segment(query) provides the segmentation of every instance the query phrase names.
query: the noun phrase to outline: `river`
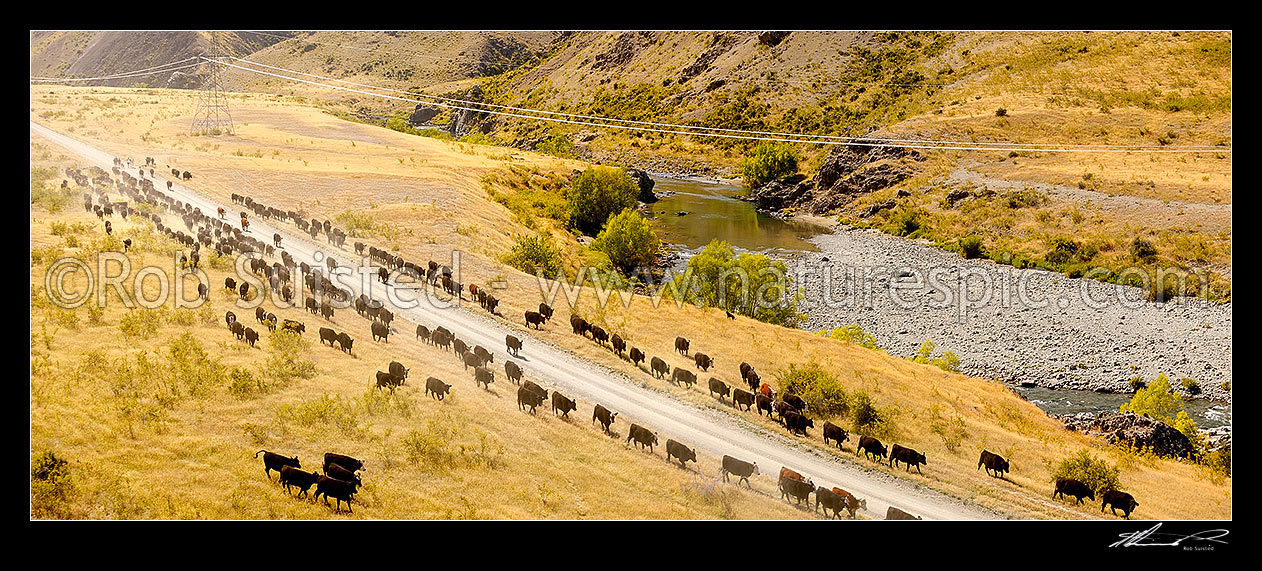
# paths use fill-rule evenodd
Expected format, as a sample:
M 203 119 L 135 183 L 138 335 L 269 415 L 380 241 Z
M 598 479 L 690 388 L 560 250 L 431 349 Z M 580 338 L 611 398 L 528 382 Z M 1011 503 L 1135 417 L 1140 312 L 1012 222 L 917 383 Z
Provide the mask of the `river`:
M 734 198 L 746 192 L 742 187 L 708 181 L 656 178 L 655 192 L 670 194 L 644 209 L 651 212 L 651 224 L 667 248 L 680 254 L 675 270 L 682 270 L 690 257 L 715 238 L 727 241 L 739 251 L 759 252 L 786 262 L 820 250 L 813 239 L 830 232 L 812 223 L 781 219 L 757 212 L 751 203 Z M 1064 414 L 1110 410 L 1115 411 L 1131 398 L 1128 394 L 1037 387 L 1016 389 L 1032 402 L 1049 413 Z M 1231 404 L 1204 399 L 1185 400 L 1187 413 L 1203 428 L 1231 425 Z M 879 339 L 894 332 L 872 331 Z

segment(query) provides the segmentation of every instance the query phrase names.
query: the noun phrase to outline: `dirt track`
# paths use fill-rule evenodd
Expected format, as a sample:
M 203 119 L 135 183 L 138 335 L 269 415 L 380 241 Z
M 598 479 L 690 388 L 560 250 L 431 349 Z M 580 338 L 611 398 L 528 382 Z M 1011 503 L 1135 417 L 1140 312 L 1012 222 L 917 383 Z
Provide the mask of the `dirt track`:
M 810 476 L 817 485 L 841 486 L 869 502 L 867 516 L 881 519 L 890 504 L 927 519 L 946 520 L 997 519 L 1003 517 L 992 511 L 878 472 L 868 472 L 860 463 L 840 462 L 820 452 L 804 450 L 790 440 L 767 432 L 733 415 L 705 409 L 644 388 L 625 375 L 578 358 L 569 353 L 531 337 L 527 330 L 508 327 L 473 311 L 460 308 L 440 308 L 422 301 L 417 307 L 395 310 L 396 317 L 428 326 L 443 325 L 468 343 L 491 348 L 498 359 L 510 358 L 502 348 L 505 335 L 513 334 L 526 340 L 519 363 L 530 374 L 587 402 L 597 402 L 657 432 L 663 446 L 667 437 L 677 439 L 715 457 L 729 454 L 758 464 L 763 478 L 775 478 L 780 466 L 788 466 Z M 335 249 L 302 236 L 290 226 L 253 220 L 249 234 L 266 240 L 275 232 L 282 236 L 285 249 L 299 261 L 315 261 L 322 266 L 325 254 L 334 257 L 340 266 L 355 266 L 353 249 Z M 112 167 L 113 155 L 31 122 L 31 131 L 107 170 Z M 172 196 L 212 213 L 220 206 L 234 212 L 232 205 L 218 205 L 173 180 Z M 357 275 L 343 279 L 341 284 L 357 295 L 365 291 Z M 395 328 L 406 343 L 411 341 L 413 328 L 399 322 Z M 387 296 L 378 282 L 371 294 L 379 300 Z M 166 178 L 157 177 L 156 188 L 165 188 Z

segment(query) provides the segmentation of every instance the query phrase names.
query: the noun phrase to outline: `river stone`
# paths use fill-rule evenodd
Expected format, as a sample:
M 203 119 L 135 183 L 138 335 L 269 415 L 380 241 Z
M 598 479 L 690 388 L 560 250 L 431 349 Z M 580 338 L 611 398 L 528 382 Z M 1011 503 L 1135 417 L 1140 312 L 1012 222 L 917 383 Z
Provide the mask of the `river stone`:
M 653 189 L 655 182 L 645 171 L 637 168 L 628 168 L 627 173 L 638 186 L 640 190 L 638 200 L 644 203 L 652 203 L 658 201 L 659 197 L 654 194 Z

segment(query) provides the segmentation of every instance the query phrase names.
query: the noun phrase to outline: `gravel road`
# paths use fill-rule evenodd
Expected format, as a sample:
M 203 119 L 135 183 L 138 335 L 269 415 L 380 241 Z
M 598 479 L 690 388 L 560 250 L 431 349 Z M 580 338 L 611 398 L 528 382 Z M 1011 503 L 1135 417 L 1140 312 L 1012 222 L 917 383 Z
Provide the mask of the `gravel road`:
M 416 307 L 395 311 L 401 343 L 412 343 L 408 322 L 444 326 L 467 342 L 492 349 L 498 359 L 510 359 L 502 345 L 506 334 L 513 334 L 526 340 L 520 361 L 525 372 L 585 403 L 597 402 L 657 431 L 663 443 L 668 436 L 696 447 L 699 452 L 719 457 L 727 453 L 759 464 L 762 474 L 759 478 L 775 478 L 780 466 L 788 466 L 812 477 L 817 484 L 843 487 L 868 501 L 868 516 L 882 519 L 888 506 L 894 505 L 926 519 L 952 520 L 1001 519 L 1000 514 L 903 480 L 873 471 L 850 461 L 840 461 L 822 452 L 802 449 L 800 445 L 776 434 L 768 433 L 734 415 L 708 410 L 641 386 L 641 382 L 582 359 L 532 337 L 525 329 L 507 326 L 464 308 L 441 309 L 425 302 Z M 258 220 L 251 223 L 250 235 L 267 237 L 280 232 L 286 250 L 298 260 L 322 261 L 325 254 L 337 259 L 340 267 L 356 265 L 352 250 L 330 250 L 329 245 L 313 242 L 287 225 Z M 31 131 L 107 170 L 113 165 L 111 154 L 31 122 Z M 214 212 L 219 205 L 175 181 L 173 195 L 207 212 Z M 347 279 L 341 283 L 357 295 L 363 291 L 359 280 Z M 156 186 L 164 189 L 166 179 L 158 178 Z M 379 289 L 372 295 L 380 299 L 384 297 Z

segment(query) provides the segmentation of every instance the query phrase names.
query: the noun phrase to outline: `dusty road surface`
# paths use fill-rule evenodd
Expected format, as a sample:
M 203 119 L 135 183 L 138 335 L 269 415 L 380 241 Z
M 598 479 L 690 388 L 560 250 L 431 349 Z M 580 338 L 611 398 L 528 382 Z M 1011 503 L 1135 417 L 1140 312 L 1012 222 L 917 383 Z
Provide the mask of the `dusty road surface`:
M 811 477 L 816 485 L 839 486 L 868 501 L 866 515 L 880 520 L 891 505 L 927 520 L 1000 519 L 1004 516 L 984 508 L 879 472 L 867 472 L 860 464 L 838 461 L 823 453 L 806 450 L 786 438 L 769 433 L 730 414 L 705 409 L 645 388 L 625 375 L 584 360 L 534 338 L 524 329 L 511 328 L 464 307 L 439 307 L 422 299 L 416 307 L 395 309 L 395 342 L 414 343 L 415 324 L 446 327 L 463 341 L 493 350 L 497 364 L 510 358 L 504 347 L 505 336 L 512 333 L 525 341 L 518 362 L 529 376 L 537 377 L 583 403 L 599 403 L 621 414 L 617 426 L 627 427 L 624 417 L 657 432 L 662 446 L 670 437 L 717 457 L 727 454 L 758 464 L 763 479 L 775 480 L 782 465 Z M 313 240 L 287 225 L 251 220 L 249 235 L 269 243 L 274 232 L 283 236 L 283 249 L 297 260 L 324 267 L 326 255 L 333 257 L 340 266 L 357 267 L 362 264 L 349 246 L 342 250 Z M 32 122 L 30 131 L 107 170 L 113 166 L 113 155 Z M 231 213 L 241 209 L 233 205 L 213 202 L 173 180 L 172 197 L 212 214 L 221 206 Z M 415 293 L 385 286 L 369 275 L 370 296 L 384 300 L 391 291 L 406 299 L 418 297 Z M 357 295 L 366 292 L 362 275 L 338 276 L 342 285 Z M 154 177 L 156 189 L 165 190 L 167 178 Z

